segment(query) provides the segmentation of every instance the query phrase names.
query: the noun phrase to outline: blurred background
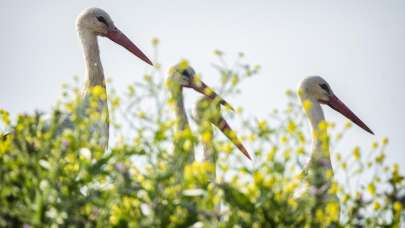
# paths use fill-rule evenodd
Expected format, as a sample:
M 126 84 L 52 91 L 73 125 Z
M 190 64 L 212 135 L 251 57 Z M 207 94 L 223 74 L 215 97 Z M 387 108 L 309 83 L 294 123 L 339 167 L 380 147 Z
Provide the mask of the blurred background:
M 105 9 L 112 17 L 116 25 L 148 55 L 152 55 L 151 39 L 157 36 L 161 41 L 159 57 L 164 69 L 184 58 L 189 59 L 191 64 L 209 85 L 215 86 L 218 77 L 211 65 L 214 61 L 213 50 L 218 49 L 223 50 L 230 61 L 240 52 L 246 53 L 246 62 L 262 65 L 261 74 L 242 83 L 242 95 L 228 99 L 233 105 L 244 107 L 246 113 L 251 116 L 263 117 L 276 108 L 283 108 L 286 103 L 284 94 L 287 89 L 295 89 L 302 78 L 311 75 L 321 75 L 328 81 L 337 95 L 372 128 L 377 136 L 372 136 L 357 127 L 353 128 L 343 140 L 338 150 L 349 153 L 356 144 L 368 150 L 373 142 L 387 136 L 390 140 L 387 155 L 389 162 L 405 163 L 405 63 L 405 1 L 400 0 L 326 1 L 289 1 L 234 0 L 214 1 L 176 0 L 168 1 L 146 0 L 130 1 L 82 0 L 60 2 L 48 0 L 36 1 L 13 0 L 0 2 L 0 26 L 2 30 L 0 38 L 0 107 L 9 111 L 14 115 L 21 112 L 32 112 L 36 110 L 48 110 L 61 94 L 61 83 L 70 82 L 75 74 L 82 79 L 84 70 L 82 52 L 75 28 L 75 18 L 83 8 L 96 6 Z M 142 75 L 149 67 L 111 42 L 100 38 L 100 46 L 104 68 L 107 77 L 112 79 L 117 90 L 124 90 L 128 84 L 142 79 Z M 345 118 L 325 107 L 327 119 L 342 124 L 346 122 Z M 194 99 L 188 99 L 189 108 Z M 189 91 L 186 96 L 195 96 Z M 238 122 L 237 116 L 233 121 Z

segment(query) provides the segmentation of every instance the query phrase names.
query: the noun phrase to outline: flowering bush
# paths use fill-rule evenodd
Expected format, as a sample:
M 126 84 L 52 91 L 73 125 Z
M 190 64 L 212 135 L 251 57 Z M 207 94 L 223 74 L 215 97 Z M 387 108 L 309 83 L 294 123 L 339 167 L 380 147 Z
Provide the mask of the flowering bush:
M 241 123 L 236 132 L 244 144 L 248 144 L 255 161 L 249 162 L 227 138 L 212 130 L 208 132 L 189 129 L 177 132 L 172 99 L 168 94 L 161 65 L 157 63 L 152 71 L 145 73 L 142 82 L 129 85 L 124 97 L 111 90 L 108 95 L 110 124 L 112 131 L 109 149 L 105 150 L 95 125 L 109 113 L 98 111 L 99 99 L 105 100 L 107 95 L 95 86 L 83 116 L 83 101 L 76 86 L 64 86 L 63 97 L 46 118 L 42 113 L 22 114 L 11 120 L 6 109 L 0 112 L 3 128 L 11 133 L 1 137 L 0 146 L 0 226 L 65 227 L 231 227 L 328 227 L 353 226 L 382 227 L 399 226 L 403 212 L 405 188 L 403 178 L 397 165 L 387 167 L 384 154 L 389 140 L 374 142 L 370 152 L 353 145 L 353 152 L 341 154 L 334 151 L 335 146 L 351 127 L 349 123 L 343 126 L 322 122 L 318 136 L 329 148 L 336 161 L 334 172 L 326 172 L 320 165 L 310 181 L 305 180 L 302 172 L 311 154 L 311 136 L 308 132 L 305 116 L 294 92 L 287 91 L 288 102 L 285 109 L 272 112 L 267 119 L 258 119 L 245 116 L 241 107 L 234 113 L 223 109 L 223 114 L 228 118 L 237 117 Z M 219 63 L 213 65 L 219 74 L 219 86 L 216 90 L 222 97 L 235 96 L 240 92 L 238 86 L 244 80 L 259 73 L 260 67 L 244 63 L 243 53 L 239 55 L 235 63 L 230 67 L 221 51 L 214 51 Z M 201 143 L 211 143 L 217 154 L 216 162 L 187 158 L 193 149 L 200 150 Z M 353 189 L 350 184 L 360 179 L 362 183 Z M 154 39 L 153 44 L 157 49 L 159 41 Z M 324 183 L 328 183 L 326 189 L 322 190 Z M 304 108 L 311 108 L 309 104 L 304 104 Z M 336 197 L 331 200 L 324 195 Z M 180 63 L 188 66 L 187 60 Z M 343 180 L 336 181 L 337 176 Z

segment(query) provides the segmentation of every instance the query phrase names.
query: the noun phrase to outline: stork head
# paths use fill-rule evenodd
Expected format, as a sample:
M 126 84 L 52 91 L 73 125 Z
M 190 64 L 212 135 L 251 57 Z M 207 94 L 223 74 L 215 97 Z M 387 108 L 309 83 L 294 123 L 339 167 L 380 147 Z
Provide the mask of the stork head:
M 77 18 L 76 23 L 77 28 L 80 33 L 94 34 L 93 35 L 106 37 L 125 48 L 133 54 L 147 63 L 153 65 L 149 59 L 132 41 L 127 38 L 125 34 L 120 31 L 115 25 L 110 16 L 103 10 L 99 8 L 90 8 L 83 10 Z
M 233 110 L 232 106 L 221 97 L 215 93 L 213 89 L 206 85 L 195 72 L 193 68 L 183 63 L 181 63 L 171 68 L 169 73 L 168 80 L 169 87 L 190 88 L 204 95 L 212 100 L 217 100 L 220 104 L 225 106 Z
M 374 134 L 372 130 L 359 118 L 355 114 L 335 95 L 330 86 L 322 77 L 318 76 L 312 76 L 307 78 L 302 81 L 299 87 L 299 95 L 305 99 L 308 99 L 319 102 L 321 104 L 327 105 L 336 111 L 340 113 L 349 119 L 354 123 L 369 133 Z

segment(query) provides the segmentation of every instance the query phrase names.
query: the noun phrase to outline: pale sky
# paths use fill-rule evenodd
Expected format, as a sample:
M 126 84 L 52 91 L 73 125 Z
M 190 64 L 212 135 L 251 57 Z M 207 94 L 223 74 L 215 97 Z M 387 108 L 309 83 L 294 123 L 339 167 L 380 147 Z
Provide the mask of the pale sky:
M 75 29 L 75 18 L 83 8 L 97 6 L 107 11 L 120 29 L 148 54 L 152 54 L 150 40 L 157 36 L 161 41 L 160 57 L 166 68 L 186 57 L 209 85 L 217 83 L 216 75 L 210 65 L 214 60 L 212 53 L 215 48 L 223 50 L 231 57 L 241 51 L 245 53 L 249 63 L 259 64 L 263 67 L 260 75 L 243 82 L 241 95 L 227 99 L 236 106 L 243 106 L 249 115 L 263 117 L 273 109 L 285 107 L 284 90 L 295 89 L 300 80 L 310 75 L 321 75 L 328 81 L 337 95 L 376 133 L 375 138 L 355 126 L 341 143 L 351 146 L 358 143 L 368 149 L 372 142 L 387 135 L 391 140 L 386 154 L 390 162 L 405 163 L 405 0 L 339 0 L 275 1 L 253 0 L 248 1 L 224 0 L 207 0 L 203 1 L 185 0 L 92 1 L 88 0 L 64 1 L 43 0 L 39 1 L 3 0 L 0 4 L 0 106 L 15 114 L 21 112 L 32 112 L 37 109 L 49 110 L 60 94 L 62 82 L 72 82 L 72 75 L 83 76 L 84 69 L 81 49 Z M 148 66 L 108 40 L 101 39 L 100 46 L 104 69 L 108 77 L 112 78 L 117 89 L 122 89 L 135 80 L 141 80 L 141 76 Z M 327 119 L 344 124 L 345 118 L 325 107 Z

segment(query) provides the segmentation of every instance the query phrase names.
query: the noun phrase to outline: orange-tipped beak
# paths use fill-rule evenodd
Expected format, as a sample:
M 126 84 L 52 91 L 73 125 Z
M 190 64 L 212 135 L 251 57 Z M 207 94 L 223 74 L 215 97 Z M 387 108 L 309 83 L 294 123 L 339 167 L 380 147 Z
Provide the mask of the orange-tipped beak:
M 198 92 L 204 95 L 213 100 L 218 100 L 220 104 L 234 111 L 234 108 L 226 101 L 221 97 L 215 93 L 213 89 L 212 89 L 208 86 L 202 81 L 196 78 L 193 78 L 193 79 L 189 86 L 186 86 L 192 88 Z
M 252 160 L 252 159 L 245 147 L 243 145 L 239 138 L 236 135 L 236 134 L 231 128 L 225 119 L 220 115 L 216 122 L 211 122 L 220 129 L 224 134 L 240 151 L 250 160 Z
M 369 133 L 374 135 L 374 132 L 359 118 L 336 96 L 334 95 L 332 95 L 329 100 L 330 101 L 322 101 L 320 102 L 326 104 L 329 106 L 333 109 L 340 113 L 349 119 L 354 123 Z
M 149 58 L 123 33 L 118 29 L 116 28 L 113 30 L 109 30 L 106 36 L 106 37 L 125 48 L 136 56 L 144 61 L 150 65 L 153 65 Z

